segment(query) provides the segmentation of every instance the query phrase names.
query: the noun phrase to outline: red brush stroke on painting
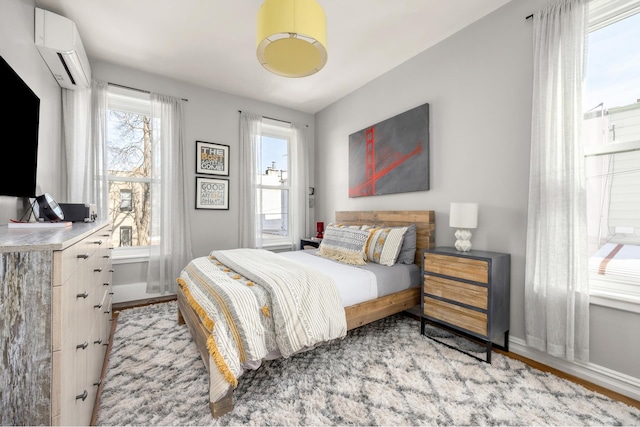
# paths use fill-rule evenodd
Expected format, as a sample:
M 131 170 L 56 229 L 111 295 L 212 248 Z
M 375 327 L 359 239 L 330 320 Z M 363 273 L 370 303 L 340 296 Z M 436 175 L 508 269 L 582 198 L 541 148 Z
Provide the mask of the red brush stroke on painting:
M 349 188 L 349 197 L 368 196 L 375 194 L 375 185 L 377 180 L 385 175 L 410 158 L 420 154 L 422 150 L 422 143 L 418 141 L 416 148 L 406 155 L 400 155 L 396 153 L 393 156 L 397 158 L 390 165 L 378 172 L 375 171 L 375 126 L 366 129 L 366 148 L 365 171 L 365 181 Z

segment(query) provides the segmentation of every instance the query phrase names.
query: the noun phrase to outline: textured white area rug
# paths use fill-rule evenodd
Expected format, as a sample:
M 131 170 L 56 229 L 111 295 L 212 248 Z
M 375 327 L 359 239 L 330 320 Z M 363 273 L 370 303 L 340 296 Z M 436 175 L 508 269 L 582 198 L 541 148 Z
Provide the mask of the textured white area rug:
M 125 310 L 120 313 L 96 425 L 481 425 L 554 425 L 575 426 L 598 425 L 640 425 L 640 410 L 586 389 L 574 383 L 534 369 L 516 360 L 494 353 L 490 365 L 420 335 L 420 322 L 402 315 L 396 315 L 351 331 L 346 338 L 289 358 L 264 363 L 258 370 L 246 372 L 234 394 L 234 412 L 213 420 L 209 411 L 207 373 L 186 326 L 177 325 L 177 310 L 175 302 Z

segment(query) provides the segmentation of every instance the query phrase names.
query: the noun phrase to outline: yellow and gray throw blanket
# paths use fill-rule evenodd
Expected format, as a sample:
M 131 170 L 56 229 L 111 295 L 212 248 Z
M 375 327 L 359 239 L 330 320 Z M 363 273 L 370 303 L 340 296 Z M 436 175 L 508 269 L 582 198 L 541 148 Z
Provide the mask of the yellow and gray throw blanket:
M 196 311 L 211 334 L 207 342 L 211 359 L 215 364 L 210 364 L 210 399 L 214 401 L 225 394 L 230 387 L 234 388 L 246 367 L 259 366 L 260 362 L 267 354 L 279 351 L 283 357 L 288 357 L 297 352 L 310 348 L 322 342 L 344 337 L 346 333 L 346 319 L 340 296 L 332 279 L 316 270 L 263 249 L 234 249 L 212 251 L 209 257 L 196 258 L 185 267 L 178 281 L 190 304 Z

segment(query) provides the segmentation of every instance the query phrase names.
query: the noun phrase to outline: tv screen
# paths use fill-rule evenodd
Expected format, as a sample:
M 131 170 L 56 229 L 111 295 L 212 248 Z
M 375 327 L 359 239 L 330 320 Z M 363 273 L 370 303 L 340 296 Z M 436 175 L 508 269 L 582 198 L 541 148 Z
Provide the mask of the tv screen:
M 5 90 L 3 101 L 5 103 L 4 112 L 0 114 L 0 125 L 4 135 L 0 151 L 0 196 L 29 197 L 36 197 L 36 177 L 38 146 L 39 118 L 40 100 L 29 87 L 4 59 L 0 55 L 0 80 Z M 10 140 L 6 135 L 13 135 Z

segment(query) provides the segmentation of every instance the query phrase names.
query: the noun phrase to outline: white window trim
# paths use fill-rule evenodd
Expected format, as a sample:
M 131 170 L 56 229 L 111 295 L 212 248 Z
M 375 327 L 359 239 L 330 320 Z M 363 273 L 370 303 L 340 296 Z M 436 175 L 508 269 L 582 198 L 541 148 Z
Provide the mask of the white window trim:
M 287 141 L 287 152 L 291 154 L 291 127 L 290 123 L 280 121 L 267 118 L 263 118 L 262 121 L 260 138 L 267 137 L 282 139 Z M 262 240 L 262 248 L 274 251 L 291 250 L 296 247 L 291 232 L 291 212 L 287 211 L 287 228 L 289 235 L 285 237 L 268 239 L 268 241 Z M 285 190 L 288 191 L 290 202 L 291 193 L 291 184 L 289 176 L 284 186 L 280 186 L 264 185 L 259 182 L 256 186 L 256 192 L 265 189 Z M 287 174 L 289 174 L 291 169 L 291 159 L 289 155 L 287 158 Z M 290 203 L 288 205 L 290 210 Z
M 114 265 L 119 264 L 135 263 L 144 262 L 148 262 L 150 254 L 150 246 L 138 246 L 136 247 L 118 247 L 113 249 L 112 261 Z
M 591 304 L 640 314 L 640 297 L 616 293 L 612 291 L 599 289 L 589 289 L 590 303 Z
M 592 0 L 589 7 L 589 32 L 595 31 L 622 20 L 640 12 L 640 0 Z M 599 286 L 589 286 L 590 304 L 636 313 L 640 313 L 640 295 L 617 292 L 615 288 L 605 289 Z M 585 149 L 584 157 L 614 154 L 640 150 L 640 140 L 621 143 L 612 143 L 601 146 Z
M 109 85 L 108 110 L 114 110 L 123 111 L 136 114 L 142 114 L 151 116 L 151 109 L 150 104 L 151 98 L 149 93 L 123 88 L 117 86 Z M 119 264 L 148 262 L 150 255 L 150 246 L 125 247 L 114 247 L 112 261 L 114 265 Z M 112 181 L 137 182 L 152 183 L 151 178 L 122 177 L 109 175 L 107 180 Z

